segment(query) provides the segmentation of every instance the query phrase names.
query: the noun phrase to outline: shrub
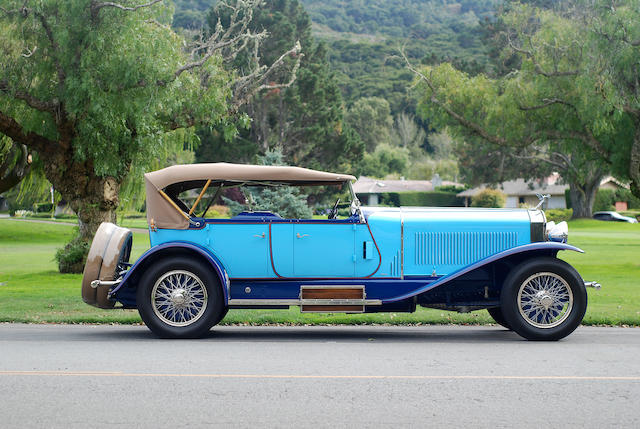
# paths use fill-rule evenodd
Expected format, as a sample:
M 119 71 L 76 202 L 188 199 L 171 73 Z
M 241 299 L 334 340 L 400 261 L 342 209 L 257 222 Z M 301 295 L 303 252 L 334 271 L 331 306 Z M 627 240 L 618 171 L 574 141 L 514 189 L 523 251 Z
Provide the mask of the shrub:
M 55 260 L 57 261 L 60 273 L 82 273 L 84 267 L 85 259 L 89 249 L 89 243 L 81 239 L 79 235 L 76 235 L 64 248 L 58 249 L 55 255 Z
M 615 191 L 610 189 L 599 189 L 596 194 L 593 209 L 594 212 L 599 211 L 604 211 L 615 210 L 615 201 L 616 203 Z
M 573 214 L 573 209 L 549 209 L 544 211 L 548 222 L 553 221 L 557 223 L 562 221 L 566 221 L 570 220 Z
M 471 207 L 501 208 L 505 206 L 506 199 L 506 195 L 502 191 L 498 190 L 490 189 L 485 189 L 476 194 L 472 199 Z
M 620 188 L 615 191 L 615 201 L 623 201 L 627 202 L 629 209 L 640 209 L 640 199 L 634 196 L 629 189 Z
M 430 192 L 415 192 L 393 192 L 380 194 L 380 204 L 398 207 L 403 206 L 441 207 L 458 207 L 463 206 L 463 199 L 457 197 L 455 192 L 430 191 Z
M 34 211 L 37 213 L 51 213 L 53 209 L 53 204 L 51 203 L 38 203 L 34 204 Z

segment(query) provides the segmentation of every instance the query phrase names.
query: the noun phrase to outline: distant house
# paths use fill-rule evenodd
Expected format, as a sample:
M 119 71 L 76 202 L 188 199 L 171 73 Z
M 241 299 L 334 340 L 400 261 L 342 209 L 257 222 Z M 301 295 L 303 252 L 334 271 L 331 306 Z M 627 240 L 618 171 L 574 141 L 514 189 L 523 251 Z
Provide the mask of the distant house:
M 448 181 L 443 181 L 436 173 L 431 181 L 423 180 L 407 180 L 403 179 L 397 180 L 384 180 L 361 176 L 353 185 L 353 189 L 358 198 L 364 205 L 371 206 L 377 206 L 380 202 L 380 194 L 392 192 L 429 192 L 440 186 L 456 186 L 463 187 L 464 185 L 459 183 Z
M 507 197 L 505 207 L 510 208 L 516 208 L 525 205 L 530 207 L 534 207 L 538 204 L 539 200 L 536 194 L 548 194 L 552 197 L 544 204 L 544 209 L 566 209 L 566 204 L 565 191 L 569 188 L 569 184 L 560 184 L 561 178 L 558 173 L 554 173 L 547 178 L 528 182 L 523 179 L 512 180 L 501 183 L 497 188 L 503 191 Z M 465 206 L 471 205 L 471 198 L 487 187 L 481 186 L 475 188 L 466 190 L 456 195 L 465 199 Z M 617 189 L 625 186 L 610 176 L 605 178 L 601 182 L 600 189 Z

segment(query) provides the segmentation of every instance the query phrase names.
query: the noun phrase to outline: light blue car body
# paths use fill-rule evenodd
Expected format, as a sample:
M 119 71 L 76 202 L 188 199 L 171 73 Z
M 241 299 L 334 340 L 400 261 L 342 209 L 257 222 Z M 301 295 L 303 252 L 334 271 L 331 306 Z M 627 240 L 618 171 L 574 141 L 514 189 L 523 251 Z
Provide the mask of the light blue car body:
M 205 257 L 217 272 L 224 289 L 225 304 L 229 306 L 259 305 L 262 300 L 266 306 L 293 305 L 300 296 L 301 285 L 337 286 L 352 285 L 365 286 L 367 300 L 376 301 L 376 306 L 367 307 L 367 311 L 411 310 L 415 305 L 446 300 L 449 306 L 495 306 L 503 275 L 498 271 L 535 255 L 554 256 L 560 250 L 581 250 L 563 243 L 550 242 L 543 240 L 544 215 L 538 210 L 445 208 L 385 208 L 363 207 L 349 218 L 338 220 L 309 220 L 287 219 L 265 212 L 245 213 L 231 219 L 194 219 L 195 225 L 186 230 L 150 229 L 151 249 L 128 271 L 120 284 L 111 293 L 111 297 L 128 306 L 135 306 L 136 273 L 157 255 L 178 250 Z M 433 289 L 449 284 L 454 288 L 443 294 L 433 293 Z

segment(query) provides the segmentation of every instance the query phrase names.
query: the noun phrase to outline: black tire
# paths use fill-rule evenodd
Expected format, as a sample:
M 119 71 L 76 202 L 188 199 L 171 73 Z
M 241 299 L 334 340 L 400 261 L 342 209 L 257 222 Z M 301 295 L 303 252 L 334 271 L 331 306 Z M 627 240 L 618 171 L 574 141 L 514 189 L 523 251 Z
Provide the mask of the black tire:
M 491 308 L 488 308 L 487 310 L 491 318 L 498 324 L 509 330 L 513 330 L 512 329 L 508 323 L 504 318 L 504 316 L 500 307 L 495 307 Z
M 184 257 L 164 258 L 153 265 L 143 276 L 137 290 L 137 307 L 143 321 L 152 332 L 162 338 L 198 338 L 206 334 L 212 326 L 221 320 L 225 313 L 222 290 L 218 278 L 211 268 L 198 260 Z M 176 294 L 170 299 L 166 297 L 171 289 Z M 177 285 L 189 287 L 189 291 Z M 175 302 L 178 298 L 183 302 Z M 181 303 L 187 307 L 180 307 Z
M 580 324 L 586 311 L 587 303 L 587 295 L 583 280 L 574 268 L 565 262 L 554 257 L 539 257 L 522 263 L 514 268 L 509 274 L 505 280 L 501 294 L 501 310 L 506 322 L 517 333 L 528 340 L 542 340 L 553 341 L 561 339 L 573 332 Z

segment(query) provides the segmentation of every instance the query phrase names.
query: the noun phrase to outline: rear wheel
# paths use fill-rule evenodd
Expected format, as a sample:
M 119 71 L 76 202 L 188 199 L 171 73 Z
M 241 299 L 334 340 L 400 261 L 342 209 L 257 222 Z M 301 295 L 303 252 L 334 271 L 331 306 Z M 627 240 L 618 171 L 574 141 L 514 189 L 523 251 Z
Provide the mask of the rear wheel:
M 184 257 L 176 257 L 161 260 L 146 272 L 139 285 L 137 292 L 137 306 L 142 319 L 149 328 L 157 335 L 164 338 L 195 338 L 200 337 L 207 333 L 213 325 L 220 321 L 225 313 L 225 309 L 220 285 L 216 275 L 204 264 L 197 260 L 188 259 Z
M 488 308 L 487 310 L 491 318 L 498 324 L 504 327 L 509 330 L 513 330 L 505 319 L 501 309 L 500 307 L 494 307 L 492 308 Z
M 505 281 L 501 295 L 501 307 L 504 318 L 511 328 L 520 335 L 531 340 L 558 340 L 567 336 L 579 326 L 585 314 L 587 305 L 587 295 L 583 280 L 577 272 L 567 263 L 558 259 L 549 257 L 542 257 L 525 262 L 513 269 Z

